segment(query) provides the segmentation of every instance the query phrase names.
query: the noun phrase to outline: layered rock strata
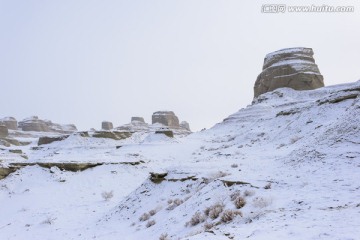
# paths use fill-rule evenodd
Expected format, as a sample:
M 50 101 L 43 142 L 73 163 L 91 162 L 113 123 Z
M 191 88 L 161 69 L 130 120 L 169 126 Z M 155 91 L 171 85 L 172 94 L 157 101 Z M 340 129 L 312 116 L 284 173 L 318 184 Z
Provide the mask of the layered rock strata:
M 296 90 L 313 90 L 324 86 L 323 76 L 321 74 L 318 67 L 315 63 L 313 56 L 313 50 L 310 48 L 302 48 L 292 48 L 284 49 L 267 54 L 264 60 L 263 70 L 258 76 L 254 86 L 254 98 L 255 98 L 264 93 L 272 91 L 278 88 L 287 87 Z

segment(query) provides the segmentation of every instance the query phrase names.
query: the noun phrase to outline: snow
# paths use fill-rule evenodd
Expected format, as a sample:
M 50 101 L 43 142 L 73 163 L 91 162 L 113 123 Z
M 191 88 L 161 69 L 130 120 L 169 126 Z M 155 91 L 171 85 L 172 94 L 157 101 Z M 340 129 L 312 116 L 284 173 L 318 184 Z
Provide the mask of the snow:
M 309 48 L 299 47 L 295 48 L 297 47 L 293 48 L 287 48 L 283 49 L 273 52 L 270 53 L 266 55 L 265 59 L 271 60 L 274 56 L 282 54 L 297 53 L 297 52 L 302 53 L 309 53 L 309 54 L 313 51 Z
M 345 99 L 351 94 L 359 94 L 360 86 L 358 82 L 299 92 L 288 88 L 279 89 L 262 95 L 251 105 L 231 115 L 210 129 L 183 137 L 168 138 L 164 135 L 147 132 L 136 133 L 128 139 L 120 140 L 89 138 L 73 135 L 63 141 L 51 143 L 38 150 L 31 150 L 36 144 L 35 140 L 28 146 L 19 147 L 29 156 L 28 162 L 98 162 L 102 165 L 79 172 L 61 171 L 55 167 L 48 169 L 35 166 L 24 167 L 0 181 L 0 211 L 4 217 L 0 219 L 0 239 L 158 239 L 163 234 L 167 234 L 169 239 L 269 239 L 357 239 L 360 234 L 360 96 Z M 237 211 L 231 197 L 236 191 L 240 191 L 247 204 L 240 209 L 242 216 L 236 216 L 228 224 L 220 221 L 221 216 L 213 220 L 209 218 L 195 226 L 187 224 L 197 212 L 203 213 L 205 209 L 219 202 L 227 210 Z M 152 182 L 149 178 L 149 172 L 169 174 L 160 182 Z M 113 191 L 114 196 L 107 201 L 102 197 L 102 193 Z M 209 231 L 204 230 L 204 223 L 219 223 Z M 5 162 L 25 162 L 22 158 L 9 158 Z M 139 219 L 150 212 L 155 213 L 143 222 Z M 137 165 L 121 164 L 129 161 L 143 161 Z
M 286 59 L 288 60 L 284 60 L 276 62 L 268 66 L 267 68 L 278 67 L 280 66 L 291 65 L 295 70 L 300 71 L 306 71 L 306 73 L 315 74 L 320 75 L 316 69 L 316 65 L 312 61 L 308 61 L 300 59 Z M 312 69 L 314 69 L 314 71 L 308 71 Z

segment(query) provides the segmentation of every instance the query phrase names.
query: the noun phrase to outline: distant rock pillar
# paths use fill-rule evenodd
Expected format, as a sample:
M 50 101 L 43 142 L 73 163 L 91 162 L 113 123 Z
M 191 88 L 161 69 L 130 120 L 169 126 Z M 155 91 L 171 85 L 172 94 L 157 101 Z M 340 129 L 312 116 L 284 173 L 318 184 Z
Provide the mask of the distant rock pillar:
M 144 118 L 142 117 L 132 117 L 131 120 L 131 122 L 135 122 L 133 121 L 145 123 Z
M 156 123 L 160 123 L 164 125 L 165 126 L 177 128 L 181 127 L 180 126 L 178 117 L 171 111 L 159 111 L 152 114 L 152 124 Z
M 191 131 L 190 128 L 189 123 L 185 121 L 183 121 L 180 123 L 180 127 L 189 131 Z
M 102 129 L 105 130 L 109 130 L 113 129 L 113 123 L 108 121 L 103 121 L 102 124 Z

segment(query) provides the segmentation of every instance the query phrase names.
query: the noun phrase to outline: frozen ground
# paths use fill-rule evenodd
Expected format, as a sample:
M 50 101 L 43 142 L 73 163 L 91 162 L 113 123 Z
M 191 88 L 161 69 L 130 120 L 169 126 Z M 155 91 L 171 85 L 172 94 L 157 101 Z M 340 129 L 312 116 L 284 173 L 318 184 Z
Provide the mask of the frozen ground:
M 55 167 L 48 169 L 35 166 L 27 166 L 0 180 L 0 239 L 192 239 L 333 239 L 341 240 L 360 239 L 360 81 L 354 83 L 323 88 L 316 90 L 299 92 L 289 89 L 281 89 L 262 95 L 251 105 L 230 116 L 211 129 L 180 138 L 173 139 L 153 134 L 136 134 L 129 139 L 118 141 L 72 136 L 63 141 L 50 144 L 39 150 L 31 150 L 35 143 L 20 148 L 29 156 L 28 162 L 100 162 L 106 164 L 79 172 L 62 171 Z M 168 173 L 163 179 L 150 180 L 150 173 Z M 2 164 L 25 160 L 11 155 Z M 246 203 L 239 210 L 234 203 L 240 199 Z M 142 160 L 141 164 L 135 166 L 122 163 Z M 205 209 L 212 210 L 207 216 Z

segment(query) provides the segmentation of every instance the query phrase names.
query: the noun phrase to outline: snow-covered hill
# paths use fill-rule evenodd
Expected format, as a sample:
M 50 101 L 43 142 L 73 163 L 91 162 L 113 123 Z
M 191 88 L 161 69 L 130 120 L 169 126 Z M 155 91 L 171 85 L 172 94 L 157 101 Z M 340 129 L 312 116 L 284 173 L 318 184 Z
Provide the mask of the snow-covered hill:
M 262 95 L 249 106 L 228 117 L 211 129 L 174 139 L 154 134 L 136 134 L 124 140 L 84 138 L 75 134 L 62 141 L 49 144 L 40 149 L 33 149 L 34 145 L 19 147 L 30 157 L 26 161 L 8 156 L 1 164 L 6 167 L 11 162 L 55 162 L 102 163 L 98 166 L 79 172 L 62 171 L 56 167 L 48 169 L 34 165 L 21 168 L 0 181 L 0 233 L 1 239 L 180 239 L 345 239 L 360 239 L 360 81 L 354 83 L 327 87 L 309 91 L 299 91 L 283 88 Z

